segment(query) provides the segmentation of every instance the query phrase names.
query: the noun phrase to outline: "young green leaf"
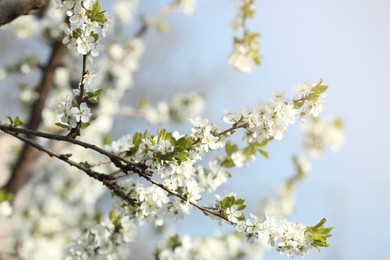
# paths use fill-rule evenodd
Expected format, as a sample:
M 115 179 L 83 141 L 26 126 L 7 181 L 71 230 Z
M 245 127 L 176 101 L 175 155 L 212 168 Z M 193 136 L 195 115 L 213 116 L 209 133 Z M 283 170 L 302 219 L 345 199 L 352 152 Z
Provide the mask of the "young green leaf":
M 64 123 L 63 123 L 58 122 L 54 124 L 57 125 L 57 126 L 62 128 L 65 129 L 70 130 L 71 128 L 68 124 L 64 124 Z

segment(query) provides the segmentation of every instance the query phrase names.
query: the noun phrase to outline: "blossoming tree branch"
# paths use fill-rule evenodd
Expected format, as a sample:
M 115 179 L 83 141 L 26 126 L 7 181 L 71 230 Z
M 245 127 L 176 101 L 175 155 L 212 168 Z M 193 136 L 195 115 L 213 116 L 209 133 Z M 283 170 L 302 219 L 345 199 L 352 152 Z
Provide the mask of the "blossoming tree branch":
M 129 107 L 120 106 L 120 99 L 133 83 L 133 77 L 144 51 L 143 37 L 150 30 L 167 31 L 168 27 L 165 18 L 178 12 L 191 16 L 196 4 L 196 0 L 173 0 L 157 12 L 142 20 L 141 26 L 130 35 L 126 29 L 130 25 L 137 5 L 136 0 L 115 0 L 106 12 L 98 0 L 54 0 L 37 6 L 31 5 L 14 15 L 22 15 L 37 9 L 33 15 L 5 18 L 2 28 L 20 39 L 35 38 L 51 50 L 46 61 L 35 55 L 25 57 L 0 69 L 0 80 L 5 81 L 14 77 L 26 77 L 37 72 L 40 78 L 35 84 L 20 84 L 20 105 L 27 110 L 25 115 L 3 118 L 0 123 L 0 146 L 8 148 L 0 151 L 0 165 L 9 165 L 9 176 L 0 192 L 0 221 L 8 221 L 7 229 L 0 231 L 4 245 L 0 250 L 0 257 L 16 257 L 24 259 L 128 259 L 131 255 L 128 244 L 134 241 L 139 227 L 145 224 L 162 229 L 196 210 L 202 212 L 205 218 L 231 227 L 225 234 L 194 238 L 166 232 L 156 246 L 153 254 L 156 259 L 233 259 L 247 256 L 260 259 L 267 250 L 273 249 L 289 257 L 304 256 L 313 248 L 327 247 L 332 228 L 325 226 L 326 218 L 314 220 L 311 226 L 287 220 L 293 211 L 296 186 L 306 177 L 310 169 L 310 159 L 315 159 L 328 148 L 338 149 L 343 142 L 342 121 L 336 118 L 320 119 L 328 87 L 321 81 L 296 85 L 290 96 L 281 91 L 273 92 L 269 98 L 238 111 L 227 110 L 221 113 L 222 122 L 214 123 L 200 117 L 205 103 L 203 95 L 194 92 L 176 94 L 170 102 L 163 101 L 155 106 L 145 99 L 140 104 Z M 282 140 L 285 131 L 297 121 L 302 121 L 303 145 L 307 153 L 292 155 L 295 173 L 275 190 L 275 196 L 262 202 L 258 209 L 248 209 L 244 199 L 235 193 L 219 194 L 219 187 L 230 180 L 230 168 L 243 168 L 249 165 L 258 157 L 269 157 L 266 151 L 268 143 Z M 232 21 L 233 32 L 232 51 L 227 56 L 227 63 L 240 73 L 250 73 L 260 61 L 259 33 L 251 31 L 250 24 L 256 13 L 254 0 L 235 0 L 236 14 Z M 110 133 L 113 126 L 113 118 L 118 115 L 143 118 L 152 125 L 189 122 L 193 125 L 184 133 L 164 129 L 129 133 L 116 140 L 111 140 Z M 113 198 L 110 210 L 99 210 L 99 200 L 108 190 Z

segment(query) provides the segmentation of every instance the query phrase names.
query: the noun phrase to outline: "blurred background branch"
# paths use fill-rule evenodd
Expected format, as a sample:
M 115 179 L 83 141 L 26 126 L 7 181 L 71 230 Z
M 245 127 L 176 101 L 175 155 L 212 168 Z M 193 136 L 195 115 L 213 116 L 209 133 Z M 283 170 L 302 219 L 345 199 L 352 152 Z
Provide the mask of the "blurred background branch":
M 39 10 L 40 9 L 44 7 L 50 1 L 48 0 L 0 0 L 0 26 L 12 22 L 12 21 L 20 16 L 24 15 L 29 14 L 33 11 Z

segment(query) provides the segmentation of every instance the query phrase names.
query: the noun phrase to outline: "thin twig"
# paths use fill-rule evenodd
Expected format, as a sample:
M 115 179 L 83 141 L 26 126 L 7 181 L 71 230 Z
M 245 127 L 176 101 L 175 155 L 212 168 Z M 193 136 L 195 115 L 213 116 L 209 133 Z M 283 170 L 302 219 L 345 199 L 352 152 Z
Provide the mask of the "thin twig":
M 105 150 L 95 145 L 65 136 L 37 131 L 24 128 L 12 127 L 14 126 L 4 124 L 0 124 L 0 130 L 5 131 L 29 135 L 40 137 L 52 140 L 62 141 L 78 145 L 86 149 L 90 149 L 108 157 L 113 162 L 117 163 L 121 161 L 127 164 L 132 164 L 132 162 L 108 152 Z
M 177 8 L 176 4 L 169 4 L 161 9 L 155 14 L 153 19 L 149 22 L 144 22 L 143 24 L 134 35 L 131 39 L 136 38 L 138 38 L 145 34 L 149 28 L 158 24 Z
M 207 213 L 213 215 L 226 221 L 233 225 L 233 223 L 227 219 L 224 215 L 222 215 L 219 213 L 202 206 L 194 202 L 187 200 L 184 196 L 172 191 L 167 188 L 162 184 L 154 180 L 150 177 L 146 175 L 141 174 L 141 176 L 154 185 L 155 185 L 168 192 L 168 193 L 181 199 L 184 201 L 186 201 L 190 204 L 197 208 L 205 213 Z
M 71 154 L 58 154 L 51 151 L 45 148 L 41 145 L 31 139 L 7 130 L 2 130 L 6 133 L 9 134 L 26 143 L 38 150 L 45 153 L 51 157 L 54 157 L 66 162 L 70 165 L 75 167 L 85 172 L 89 176 L 93 178 L 101 181 L 106 180 L 112 180 L 111 176 L 105 174 L 99 173 L 90 169 L 86 164 L 82 163 L 78 163 L 70 159 L 69 158 L 73 155 Z
M 4 132 L 13 136 L 17 138 L 25 143 L 27 143 L 36 149 L 40 151 L 45 153 L 51 157 L 54 157 L 65 162 L 70 165 L 75 167 L 84 172 L 90 177 L 95 179 L 99 181 L 104 185 L 114 192 L 115 194 L 131 204 L 135 203 L 134 199 L 128 197 L 128 194 L 118 185 L 113 181 L 113 177 L 109 175 L 97 172 L 91 169 L 88 164 L 81 162 L 79 163 L 69 159 L 72 155 L 70 154 L 58 154 L 51 151 L 45 148 L 39 144 L 32 140 L 28 138 L 6 130 L 3 130 Z

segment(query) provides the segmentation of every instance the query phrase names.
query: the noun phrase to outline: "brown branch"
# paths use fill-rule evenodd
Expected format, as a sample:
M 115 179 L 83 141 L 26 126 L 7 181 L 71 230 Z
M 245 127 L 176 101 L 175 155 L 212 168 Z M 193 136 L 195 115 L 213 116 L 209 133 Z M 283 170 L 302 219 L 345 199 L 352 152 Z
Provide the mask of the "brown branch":
M 99 181 L 104 185 L 114 192 L 116 195 L 120 197 L 127 202 L 131 204 L 135 203 L 134 199 L 128 197 L 128 194 L 117 184 L 113 180 L 113 176 L 105 174 L 92 170 L 89 164 L 81 162 L 76 162 L 70 159 L 69 158 L 73 155 L 69 154 L 58 154 L 51 151 L 45 148 L 36 142 L 26 137 L 20 135 L 11 131 L 3 130 L 5 133 L 9 134 L 40 151 L 46 154 L 51 157 L 54 157 L 65 162 L 71 166 L 75 167 L 84 172 L 90 177 L 95 179 Z
M 137 38 L 141 37 L 143 35 L 147 32 L 149 28 L 156 25 L 166 18 L 171 13 L 176 9 L 176 5 L 174 4 L 169 4 L 161 9 L 155 14 L 153 19 L 149 22 L 143 22 L 142 26 L 136 32 L 133 37 L 132 37 L 129 39 Z
M 111 153 L 95 145 L 65 136 L 54 134 L 47 133 L 23 128 L 14 127 L 10 125 L 6 124 L 0 124 L 0 130 L 7 132 L 11 132 L 20 134 L 24 134 L 30 136 L 40 137 L 51 140 L 61 141 L 74 144 L 84 148 L 93 150 L 109 158 L 113 162 L 115 166 L 123 170 L 130 171 L 137 173 L 139 173 L 145 170 L 145 166 L 142 164 L 136 164 L 129 161 L 121 157 Z
M 39 97 L 32 106 L 27 126 L 29 129 L 36 130 L 39 126 L 42 119 L 42 112 L 45 106 L 46 100 L 51 89 L 52 89 L 54 80 L 54 74 L 57 67 L 63 63 L 63 59 L 65 56 L 67 48 L 62 43 L 60 39 L 59 39 L 52 43 L 52 51 L 48 62 L 42 75 L 41 81 L 37 90 Z M 4 187 L 7 192 L 16 194 L 25 182 L 29 175 L 31 162 L 35 160 L 37 153 L 28 144 L 24 144 L 22 151 L 11 172 L 10 178 Z
M 179 198 L 184 201 L 186 201 L 193 206 L 197 208 L 203 212 L 207 214 L 210 214 L 222 219 L 228 222 L 233 225 L 234 224 L 223 215 L 218 212 L 211 210 L 196 203 L 188 200 L 184 196 L 172 191 L 167 188 L 162 184 L 154 180 L 150 177 L 146 175 L 142 174 L 141 175 L 141 176 L 154 185 L 155 185 L 166 191 L 170 194 Z
M 170 190 L 162 184 L 152 179 L 146 166 L 142 164 L 134 164 L 118 156 L 92 144 L 77 140 L 70 137 L 46 133 L 27 129 L 19 128 L 8 125 L 0 124 L 0 130 L 15 137 L 28 144 L 32 147 L 47 154 L 51 157 L 55 157 L 81 170 L 91 177 L 102 182 L 107 187 L 111 190 L 118 196 L 130 204 L 134 204 L 136 201 L 128 196 L 128 195 L 117 183 L 121 178 L 129 175 L 129 173 L 135 173 L 149 182 L 157 186 L 166 191 L 170 194 L 183 200 L 205 213 L 218 217 L 234 225 L 234 224 L 225 217 L 221 212 L 215 211 L 188 200 L 185 196 Z M 78 163 L 69 159 L 72 156 L 68 154 L 57 154 L 45 148 L 29 138 L 19 135 L 21 134 L 25 134 L 42 137 L 51 140 L 63 141 L 84 147 L 84 148 L 93 150 L 108 157 L 125 175 L 117 175 L 118 171 L 111 174 L 105 174 L 99 173 L 91 169 L 93 165 L 88 163 Z M 121 161 L 127 163 L 122 165 Z
M 9 23 L 20 16 L 28 14 L 32 11 L 41 9 L 42 8 L 50 1 L 48 0 L 0 0 L 0 27 L 5 24 Z
M 86 62 L 87 64 L 87 55 L 83 55 L 82 64 L 82 73 L 81 80 L 79 84 L 79 88 L 80 92 L 78 98 L 76 99 L 78 104 L 79 109 L 81 104 L 81 103 L 87 100 L 84 97 L 85 93 L 85 89 L 84 78 L 87 73 Z M 68 135 L 70 137 L 75 139 L 78 136 L 80 136 L 81 132 L 82 121 L 78 122 L 76 127 L 71 129 L 71 130 Z

